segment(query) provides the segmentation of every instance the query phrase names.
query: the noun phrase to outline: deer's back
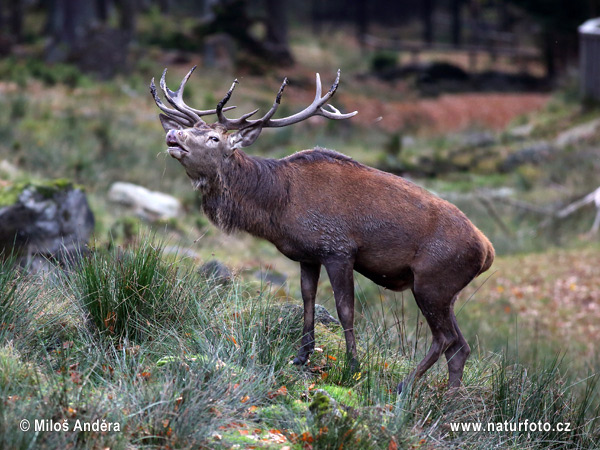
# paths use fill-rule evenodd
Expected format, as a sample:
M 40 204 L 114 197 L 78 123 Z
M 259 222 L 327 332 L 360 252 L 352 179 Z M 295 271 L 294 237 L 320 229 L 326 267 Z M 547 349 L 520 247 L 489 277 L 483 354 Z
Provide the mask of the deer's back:
M 286 236 L 295 250 L 302 249 L 294 259 L 302 260 L 304 255 L 317 255 L 322 260 L 330 256 L 355 255 L 356 269 L 383 285 L 385 279 L 414 269 L 424 261 L 431 266 L 446 265 L 450 262 L 478 265 L 477 273 L 482 269 L 492 245 L 458 208 L 403 178 L 365 166 L 335 152 L 319 150 L 304 151 L 287 159 L 284 169 L 289 180 L 289 206 L 282 217 Z

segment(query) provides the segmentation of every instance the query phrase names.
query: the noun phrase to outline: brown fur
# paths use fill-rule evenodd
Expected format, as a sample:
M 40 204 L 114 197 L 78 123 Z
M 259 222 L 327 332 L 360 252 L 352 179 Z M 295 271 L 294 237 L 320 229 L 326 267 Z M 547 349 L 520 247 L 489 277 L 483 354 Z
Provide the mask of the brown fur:
M 453 205 L 402 178 L 363 165 L 340 153 L 324 149 L 306 150 L 279 160 L 253 158 L 233 146 L 231 137 L 221 128 L 202 125 L 192 129 L 168 131 L 167 141 L 171 146 L 169 152 L 182 163 L 195 186 L 202 191 L 203 209 L 211 221 L 227 232 L 240 230 L 270 241 L 287 257 L 300 263 L 302 293 L 305 311 L 302 345 L 294 362 L 304 364 L 314 348 L 314 302 L 321 265 L 325 266 L 334 291 L 338 315 L 345 332 L 348 353 L 356 364 L 356 346 L 353 328 L 354 308 L 353 269 L 386 288 L 398 291 L 411 288 L 418 305 L 431 328 L 433 340 L 431 348 L 412 376 L 419 377 L 445 352 L 448 363 L 450 387 L 459 385 L 466 360 L 470 351 L 454 317 L 453 305 L 459 292 L 475 277 L 489 268 L 493 262 L 494 250 L 488 239 Z

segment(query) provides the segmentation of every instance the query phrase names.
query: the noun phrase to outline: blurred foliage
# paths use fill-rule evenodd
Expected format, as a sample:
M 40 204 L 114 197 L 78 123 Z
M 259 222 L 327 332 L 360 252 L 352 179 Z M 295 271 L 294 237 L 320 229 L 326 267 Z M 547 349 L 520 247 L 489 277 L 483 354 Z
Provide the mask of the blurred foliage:
M 47 86 L 53 86 L 57 84 L 63 84 L 73 88 L 86 86 L 88 87 L 92 85 L 92 80 L 81 72 L 78 68 L 71 64 L 61 63 L 49 64 L 38 58 L 19 58 L 11 56 L 6 58 L 0 59 L 0 79 L 7 81 L 12 81 L 18 84 L 22 88 L 27 87 L 27 82 L 31 79 L 39 80 Z
M 398 56 L 397 52 L 387 51 L 377 51 L 372 55 L 370 65 L 371 71 L 376 72 L 383 72 L 387 70 L 394 69 L 398 64 Z

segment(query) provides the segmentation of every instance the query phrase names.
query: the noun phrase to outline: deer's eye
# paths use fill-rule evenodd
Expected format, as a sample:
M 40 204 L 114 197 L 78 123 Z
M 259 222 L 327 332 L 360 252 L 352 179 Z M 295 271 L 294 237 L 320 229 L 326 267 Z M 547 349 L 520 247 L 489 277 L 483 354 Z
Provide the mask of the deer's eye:
M 214 136 L 210 136 L 209 139 L 214 142 L 219 142 L 219 141 L 218 137 Z

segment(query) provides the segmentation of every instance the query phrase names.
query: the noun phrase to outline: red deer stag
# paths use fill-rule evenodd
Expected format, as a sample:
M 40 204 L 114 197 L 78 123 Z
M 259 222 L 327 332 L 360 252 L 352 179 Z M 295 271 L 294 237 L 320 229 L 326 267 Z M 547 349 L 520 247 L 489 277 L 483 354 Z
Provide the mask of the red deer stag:
M 456 207 L 402 178 L 365 166 L 342 154 L 322 148 L 301 151 L 280 160 L 251 157 L 239 149 L 252 145 L 263 129 L 291 125 L 317 115 L 332 119 L 348 119 L 357 113 L 344 114 L 327 103 L 338 87 L 340 72 L 330 90 L 322 96 L 320 77 L 316 74 L 316 97 L 306 109 L 288 117 L 273 119 L 288 79 L 283 83 L 270 110 L 260 119 L 250 119 L 258 110 L 243 115 L 235 120 L 223 115 L 237 80 L 214 110 L 200 111 L 187 106 L 182 99 L 184 86 L 195 68 L 191 69 L 175 92 L 166 87 L 164 71 L 159 84 L 171 109 L 159 99 L 153 79 L 150 88 L 156 103 L 161 110 L 160 120 L 165 130 L 168 153 L 182 164 L 193 184 L 202 194 L 202 207 L 209 219 L 225 232 L 242 230 L 271 242 L 287 257 L 300 263 L 302 296 L 304 304 L 304 325 L 301 346 L 293 362 L 304 365 L 314 349 L 314 305 L 321 264 L 325 267 L 333 288 L 337 312 L 344 330 L 348 355 L 353 367 L 358 367 L 354 330 L 354 269 L 384 288 L 396 291 L 410 289 L 431 330 L 432 342 L 430 349 L 410 377 L 418 378 L 445 353 L 449 372 L 449 387 L 459 386 L 470 349 L 459 328 L 453 309 L 458 293 L 472 280 L 491 266 L 495 252 L 488 239 Z M 218 122 L 206 124 L 201 116 L 216 114 Z

